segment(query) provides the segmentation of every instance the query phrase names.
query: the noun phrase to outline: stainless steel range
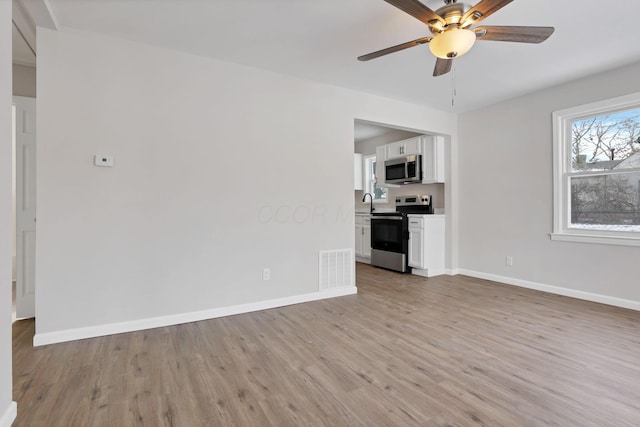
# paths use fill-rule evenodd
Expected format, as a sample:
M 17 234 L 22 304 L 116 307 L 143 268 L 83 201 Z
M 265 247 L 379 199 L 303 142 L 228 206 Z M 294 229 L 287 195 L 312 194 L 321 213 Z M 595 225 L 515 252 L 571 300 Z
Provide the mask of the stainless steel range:
M 371 222 L 371 245 L 372 249 L 371 260 L 372 265 L 404 273 L 410 273 L 412 268 L 408 266 L 408 254 L 409 242 L 408 219 L 407 214 L 411 213 L 420 214 L 433 214 L 432 195 L 414 195 L 410 196 L 400 196 L 395 198 L 396 212 L 372 213 Z

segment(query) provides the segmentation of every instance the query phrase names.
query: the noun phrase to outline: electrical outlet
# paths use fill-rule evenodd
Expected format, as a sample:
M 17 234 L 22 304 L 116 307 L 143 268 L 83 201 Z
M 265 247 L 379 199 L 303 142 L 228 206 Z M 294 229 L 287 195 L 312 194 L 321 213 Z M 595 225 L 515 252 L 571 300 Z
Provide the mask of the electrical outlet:
M 264 281 L 266 281 L 270 280 L 271 270 L 268 268 L 264 268 L 263 271 L 262 276 Z
M 513 256 L 506 256 L 505 261 L 506 266 L 513 266 Z

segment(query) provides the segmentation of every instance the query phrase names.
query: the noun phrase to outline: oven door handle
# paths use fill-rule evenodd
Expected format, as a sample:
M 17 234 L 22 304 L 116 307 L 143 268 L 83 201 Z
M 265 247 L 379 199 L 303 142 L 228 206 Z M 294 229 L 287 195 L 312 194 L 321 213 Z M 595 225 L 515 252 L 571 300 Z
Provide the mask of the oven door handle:
M 371 217 L 371 220 L 402 220 L 405 219 L 401 216 L 375 216 L 375 215 Z

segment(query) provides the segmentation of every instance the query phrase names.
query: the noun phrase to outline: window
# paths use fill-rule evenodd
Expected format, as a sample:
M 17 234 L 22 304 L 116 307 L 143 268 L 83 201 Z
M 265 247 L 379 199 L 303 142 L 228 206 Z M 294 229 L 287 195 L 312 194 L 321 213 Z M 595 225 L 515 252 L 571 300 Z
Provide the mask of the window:
M 364 157 L 365 171 L 365 184 L 364 188 L 366 193 L 367 192 L 372 194 L 374 203 L 388 203 L 388 188 L 381 187 L 377 185 L 375 173 L 376 169 L 376 156 L 374 155 Z
M 554 137 L 554 231 L 551 237 L 555 240 L 591 242 L 640 246 L 640 93 L 559 111 L 553 113 Z

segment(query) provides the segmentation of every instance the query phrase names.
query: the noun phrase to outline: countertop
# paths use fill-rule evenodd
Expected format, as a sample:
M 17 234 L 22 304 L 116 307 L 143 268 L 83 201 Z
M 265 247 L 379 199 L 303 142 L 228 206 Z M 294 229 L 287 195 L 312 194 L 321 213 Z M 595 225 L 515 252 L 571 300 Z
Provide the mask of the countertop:
M 355 211 L 355 215 L 369 215 L 370 213 L 369 209 L 356 209 Z M 375 212 L 394 212 L 397 210 L 390 208 L 385 208 L 383 209 L 375 209 L 374 213 Z M 444 209 L 440 209 L 436 208 L 434 214 L 426 214 L 427 215 L 444 215 Z M 414 214 L 416 215 L 425 215 L 425 214 Z
M 370 214 L 370 210 L 368 209 L 356 209 L 355 212 L 356 215 L 368 215 Z M 377 208 L 373 211 L 376 212 L 395 212 L 395 209 L 391 208 Z

